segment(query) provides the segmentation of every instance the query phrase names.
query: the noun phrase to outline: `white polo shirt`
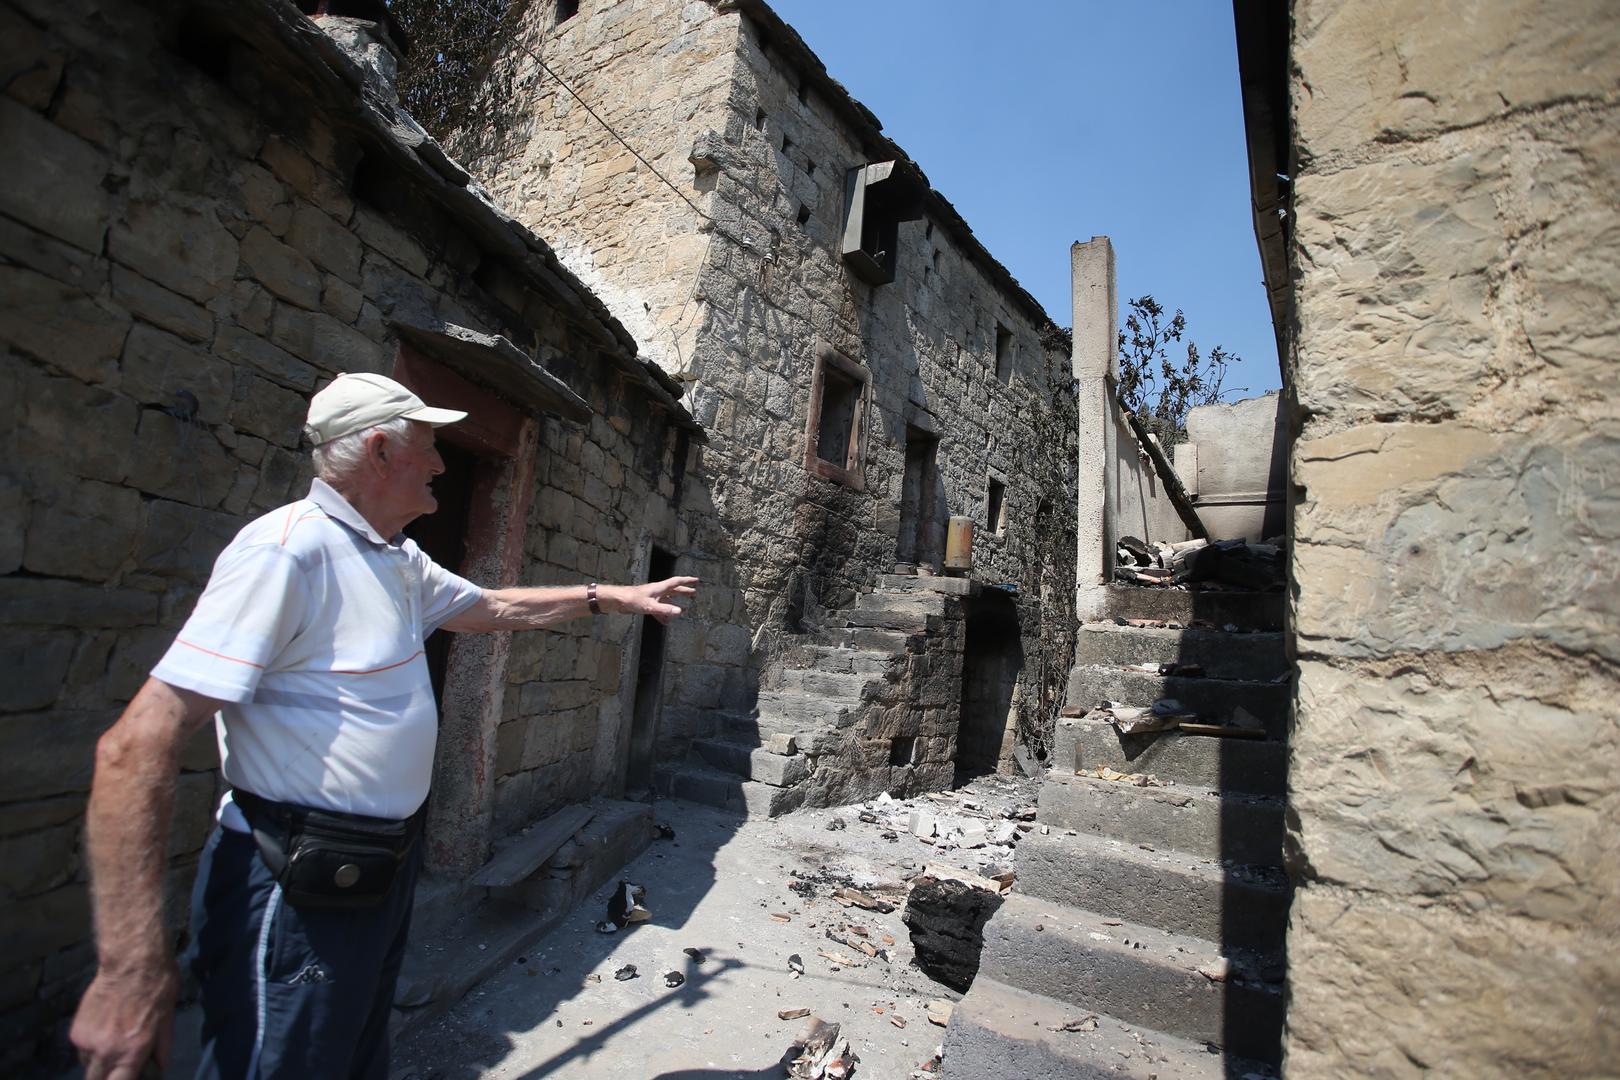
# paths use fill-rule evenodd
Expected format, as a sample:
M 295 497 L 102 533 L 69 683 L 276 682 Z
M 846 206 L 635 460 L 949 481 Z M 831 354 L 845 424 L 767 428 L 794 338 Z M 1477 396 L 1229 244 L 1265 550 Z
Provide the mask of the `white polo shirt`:
M 223 773 L 229 783 L 263 797 L 310 807 L 395 819 L 409 817 L 424 802 L 429 789 L 438 718 L 423 646 L 426 635 L 480 598 L 480 588 L 440 567 L 403 534 L 385 541 L 338 492 L 317 478 L 307 498 L 271 512 L 247 525 L 221 553 L 192 615 L 152 674 L 157 680 L 229 703 L 215 716 Z M 245 822 L 226 796 L 219 809 L 222 824 L 245 831 Z

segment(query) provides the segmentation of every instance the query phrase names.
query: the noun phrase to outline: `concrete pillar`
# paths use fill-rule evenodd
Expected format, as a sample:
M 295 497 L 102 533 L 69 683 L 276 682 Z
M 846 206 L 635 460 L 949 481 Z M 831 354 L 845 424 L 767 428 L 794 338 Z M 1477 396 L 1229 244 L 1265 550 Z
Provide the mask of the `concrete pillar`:
M 1078 485 L 1077 511 L 1076 615 L 1082 620 L 1099 618 L 1103 612 L 1106 584 L 1112 568 L 1106 541 L 1108 502 L 1107 464 L 1112 458 L 1109 404 L 1117 367 L 1116 293 L 1114 255 L 1109 237 L 1099 236 L 1071 246 L 1073 342 L 1072 371 L 1078 385 Z

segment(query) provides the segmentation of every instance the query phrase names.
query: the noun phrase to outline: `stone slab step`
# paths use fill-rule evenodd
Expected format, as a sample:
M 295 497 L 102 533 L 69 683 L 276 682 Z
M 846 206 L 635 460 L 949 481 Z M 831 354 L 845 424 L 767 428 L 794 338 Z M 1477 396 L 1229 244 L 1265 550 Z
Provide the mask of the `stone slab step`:
M 762 692 L 758 696 L 756 715 L 761 730 L 789 732 L 830 728 L 846 727 L 854 723 L 859 711 L 858 702 L 828 699 L 822 696 L 787 690 Z
M 1110 585 L 1107 590 L 1106 613 L 1110 616 L 1189 623 L 1196 620 L 1218 627 L 1231 624 L 1245 630 L 1279 631 L 1283 629 L 1286 609 L 1286 592 L 1280 591 L 1263 593 L 1233 590 L 1179 589 Z
M 916 633 L 930 632 L 938 628 L 944 616 L 910 608 L 857 608 L 839 613 L 838 617 L 850 628 L 884 629 Z
M 1144 773 L 1207 790 L 1272 795 L 1286 794 L 1288 754 L 1287 743 L 1270 739 L 1230 738 L 1185 734 L 1175 730 L 1122 737 L 1111 723 L 1081 718 L 1060 718 L 1055 727 L 1051 768 L 1075 772 L 1089 771 L 1101 764 L 1121 772 Z
M 856 600 L 854 611 L 884 611 L 909 612 L 924 615 L 943 615 L 947 603 L 943 595 L 930 591 L 908 590 L 904 591 L 879 591 L 860 594 Z
M 877 581 L 880 592 L 899 592 L 903 593 L 928 592 L 959 596 L 969 596 L 975 592 L 975 583 L 972 578 L 935 575 L 912 575 L 880 574 Z
M 1288 670 L 1283 633 L 1229 633 L 1219 630 L 1152 628 L 1123 626 L 1110 622 L 1093 622 L 1082 625 L 1076 641 L 1075 665 L 1095 664 L 1119 667 L 1142 662 L 1198 664 L 1204 668 L 1207 677 L 1269 681 Z
M 898 656 L 908 652 L 911 633 L 901 630 L 866 627 L 832 627 L 819 630 L 812 637 L 812 643 L 837 648 L 868 650 Z
M 1055 772 L 1049 773 L 1038 794 L 1038 820 L 1054 829 L 1071 828 L 1078 832 L 1115 838 L 1134 844 L 1145 843 L 1157 850 L 1171 850 L 1232 863 L 1281 866 L 1285 803 L 1281 798 L 1235 793 L 1219 795 L 1185 785 L 1147 787 Z
M 1126 841 L 1090 835 L 1041 834 L 1038 830 L 1022 837 L 1016 854 L 1016 888 L 1028 896 L 1211 941 L 1227 949 L 1281 954 L 1290 894 L 1283 874 L 1276 868 L 1226 867 L 1212 860 L 1170 851 L 1148 851 Z
M 1016 1077 L 1022 1080 L 1218 1080 L 1228 1077 L 1258 1080 L 1273 1080 L 1278 1074 L 1268 1066 L 1212 1051 L 1206 1044 L 1127 1024 L 1115 1018 L 1006 985 L 981 973 L 953 1012 L 944 1040 L 943 1077 L 947 1080 L 985 1080 L 992 1077 Z M 1074 1032 L 1062 1030 L 1064 1024 L 1095 1015 L 1095 1030 Z
M 704 760 L 715 767 L 743 778 L 777 787 L 786 787 L 806 779 L 809 774 L 808 762 L 803 756 L 776 754 L 759 747 L 740 742 L 711 739 L 694 740 L 693 749 Z
M 611 880 L 652 842 L 654 827 L 653 810 L 646 804 L 599 798 L 583 805 L 591 810 L 590 820 L 574 834 L 562 867 L 546 867 L 531 881 L 511 889 L 487 890 L 471 887 L 419 887 L 412 923 L 433 928 L 433 933 L 412 933 L 395 995 L 395 1029 L 440 1017 L 472 987 L 513 962 L 605 882 Z
M 1283 998 L 1281 983 L 1266 982 L 1239 957 L 1229 957 L 1209 941 L 1103 916 L 1013 892 L 985 925 L 980 975 L 1025 991 L 1195 1042 L 1211 1043 L 1239 1056 L 1274 1064 L 1280 1059 Z M 1219 982 L 1204 972 L 1223 976 Z
M 1084 664 L 1070 668 L 1065 702 L 1069 707 L 1090 708 L 1117 701 L 1130 705 L 1148 706 L 1160 698 L 1174 698 L 1209 723 L 1229 723 L 1239 708 L 1263 723 L 1271 738 L 1286 737 L 1293 688 L 1283 683 L 1216 678 L 1165 677 L 1112 665 Z
M 785 788 L 743 779 L 737 775 L 701 762 L 661 763 L 654 771 L 654 790 L 660 796 L 700 803 L 752 818 L 766 818 L 779 816 L 801 806 L 806 794 L 804 787 Z
M 871 685 L 875 688 L 884 684 L 882 679 L 859 673 L 842 673 L 806 668 L 794 668 L 784 669 L 780 674 L 779 690 L 845 702 L 853 704 L 860 701 L 866 686 Z
M 719 738 L 723 741 L 740 744 L 752 748 L 768 748 L 783 736 L 791 736 L 797 754 L 814 756 L 830 752 L 849 739 L 857 736 L 857 732 L 850 728 L 794 728 L 790 725 L 775 731 L 769 722 L 763 724 L 754 717 L 737 717 L 723 727 Z
M 821 671 L 845 674 L 884 675 L 894 670 L 900 658 L 899 654 L 883 651 L 819 645 L 804 645 L 791 650 L 784 661 L 794 667 L 807 667 Z

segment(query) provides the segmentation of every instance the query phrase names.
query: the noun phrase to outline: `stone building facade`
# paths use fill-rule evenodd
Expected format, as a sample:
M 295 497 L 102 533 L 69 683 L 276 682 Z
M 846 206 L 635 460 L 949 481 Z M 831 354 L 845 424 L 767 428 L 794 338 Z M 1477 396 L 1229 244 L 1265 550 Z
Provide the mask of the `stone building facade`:
M 765 3 L 662 0 L 513 5 L 509 50 L 495 60 L 514 76 L 515 94 L 490 102 L 449 143 L 518 218 L 546 236 L 563 260 L 635 334 L 645 353 L 687 386 L 687 399 L 709 437 L 703 461 L 717 482 L 713 498 L 741 584 L 747 622 L 766 631 L 755 639 L 691 640 L 695 627 L 675 630 L 672 649 L 739 660 L 807 630 L 834 625 L 896 565 L 939 571 L 951 515 L 975 521 L 972 579 L 1013 588 L 1022 667 L 1004 675 L 1026 741 L 1039 745 L 1057 709 L 1072 642 L 1074 413 L 1068 338 L 980 244 L 961 217 Z M 664 728 L 670 741 L 703 733 L 704 717 Z M 716 701 L 727 710 L 751 705 L 726 685 Z
M 1355 2 L 1236 4 L 1259 234 L 1283 353 L 1292 433 L 1293 638 L 1299 662 L 1290 772 L 1289 860 L 1296 885 L 1287 944 L 1290 1000 L 1284 1065 L 1289 1076 L 1591 1076 L 1612 1074 L 1620 1047 L 1620 858 L 1620 775 L 1614 766 L 1620 741 L 1620 511 L 1614 489 L 1620 470 L 1620 276 L 1614 257 L 1620 226 L 1620 15 L 1610 3 L 1435 4 L 1392 18 Z
M 0 1070 L 11 1075 L 38 1044 L 55 1045 L 94 961 L 80 832 L 96 739 L 121 710 L 187 615 L 218 551 L 242 523 L 305 492 L 311 469 L 299 435 L 308 395 L 339 370 L 390 372 L 435 400 L 472 410 L 473 420 L 440 434 L 450 471 L 436 483 L 442 508 L 418 539 L 440 559 L 486 584 L 638 579 L 688 565 L 672 555 L 708 544 L 707 482 L 694 463 L 702 434 L 677 400 L 680 387 L 637 357 L 634 339 L 533 235 L 493 207 L 375 82 L 380 46 L 345 50 L 289 5 L 274 3 L 0 3 L 0 138 L 9 162 L 0 198 L 0 401 L 7 447 L 0 471 L 0 587 L 5 663 L 0 720 Z M 660 691 L 642 677 L 642 628 L 613 616 L 527 636 L 486 635 L 457 640 L 436 656 L 445 717 L 428 839 L 438 878 L 461 881 L 502 838 L 564 804 L 619 795 L 650 762 L 636 704 Z M 219 790 L 211 731 L 187 747 L 169 856 L 176 926 Z M 717 637 L 741 623 L 742 598 L 725 566 L 704 566 L 705 590 L 690 615 Z M 693 665 L 671 655 L 662 667 L 673 684 Z

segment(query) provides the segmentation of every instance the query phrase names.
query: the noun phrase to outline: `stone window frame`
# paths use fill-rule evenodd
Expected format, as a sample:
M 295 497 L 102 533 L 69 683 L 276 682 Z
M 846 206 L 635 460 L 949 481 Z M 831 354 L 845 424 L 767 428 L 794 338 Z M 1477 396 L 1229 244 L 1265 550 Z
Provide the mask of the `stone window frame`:
M 871 372 L 856 361 L 827 345 L 819 345 L 816 352 L 816 362 L 812 378 L 805 434 L 804 468 L 812 475 L 842 484 L 858 491 L 864 490 L 864 473 L 865 417 L 870 404 L 871 388 Z M 818 453 L 826 376 L 829 368 L 841 376 L 858 384 L 847 447 L 843 465 L 821 458 Z

